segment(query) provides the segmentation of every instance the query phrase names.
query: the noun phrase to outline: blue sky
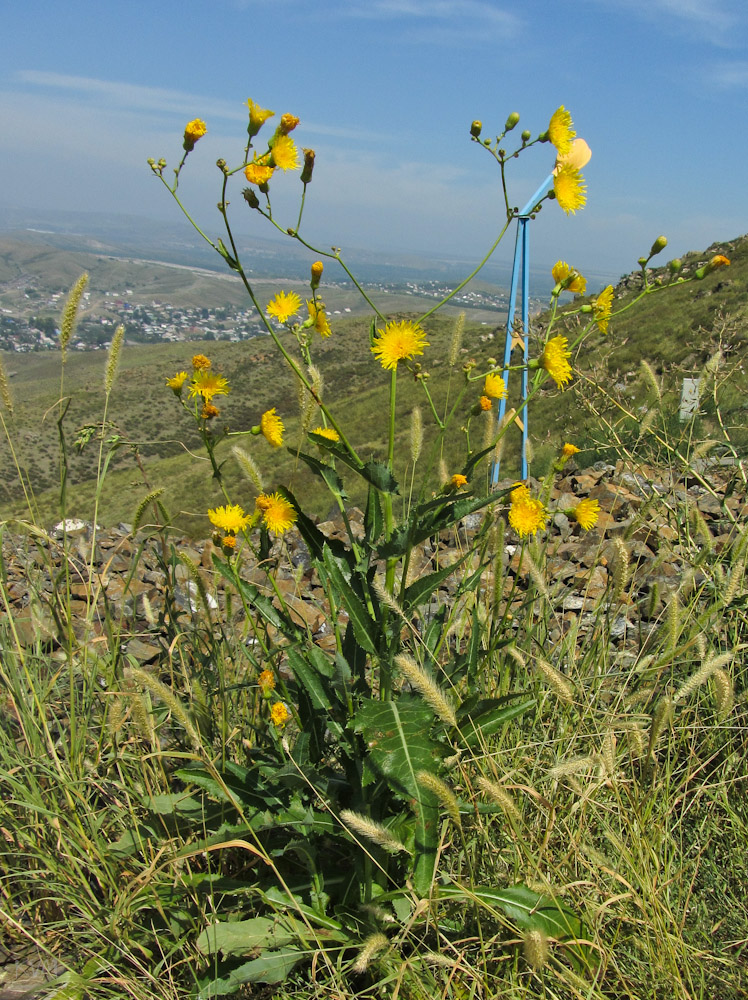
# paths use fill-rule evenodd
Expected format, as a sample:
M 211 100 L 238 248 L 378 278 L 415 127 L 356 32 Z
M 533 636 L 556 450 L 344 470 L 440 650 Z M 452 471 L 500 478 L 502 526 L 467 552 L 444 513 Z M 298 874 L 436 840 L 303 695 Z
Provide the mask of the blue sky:
M 307 199 L 304 234 L 320 246 L 364 247 L 478 257 L 503 221 L 498 171 L 490 156 L 467 138 L 471 120 L 482 119 L 486 136 L 500 131 L 509 112 L 517 110 L 533 135 L 545 129 L 553 109 L 564 103 L 594 154 L 586 170 L 588 206 L 569 218 L 551 203 L 532 225 L 532 257 L 536 264 L 563 258 L 582 270 L 614 278 L 630 269 L 661 232 L 671 241 L 664 258 L 748 231 L 747 147 L 748 65 L 748 4 L 743 0 L 375 0 L 163 0 L 145 3 L 140 0 L 5 0 L 0 41 L 0 202 L 36 208 L 105 211 L 175 220 L 177 211 L 144 163 L 149 155 L 177 163 L 185 121 L 201 116 L 210 129 L 191 156 L 182 189 L 201 224 L 219 234 L 217 157 L 237 164 L 245 140 L 246 98 L 303 119 L 294 138 L 317 151 L 315 174 Z M 552 148 L 544 144 L 511 164 L 510 200 L 521 205 L 552 167 Z M 274 206 L 290 225 L 301 184 L 288 174 L 273 184 Z M 245 209 L 240 223 L 247 234 L 269 235 Z M 234 203 L 240 212 L 241 179 L 237 176 Z

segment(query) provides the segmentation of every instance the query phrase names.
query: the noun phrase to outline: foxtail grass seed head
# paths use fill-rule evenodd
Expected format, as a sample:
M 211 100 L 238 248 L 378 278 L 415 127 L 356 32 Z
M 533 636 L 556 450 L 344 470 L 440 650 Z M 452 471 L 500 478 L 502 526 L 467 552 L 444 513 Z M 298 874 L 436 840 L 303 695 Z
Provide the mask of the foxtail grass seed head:
M 614 733 L 610 730 L 605 736 L 601 745 L 600 756 L 606 777 L 610 778 L 614 777 L 616 768 L 616 738 Z
M 461 828 L 461 820 L 458 801 L 450 788 L 437 776 L 421 769 L 416 776 L 418 783 L 421 787 L 433 793 L 456 826 Z
M 108 396 L 111 393 L 118 368 L 125 331 L 124 325 L 119 325 L 115 330 L 108 353 L 107 363 L 105 373 L 105 391 Z
M 232 446 L 232 453 L 239 467 L 244 475 L 253 485 L 259 494 L 264 491 L 264 485 L 261 473 L 257 465 L 252 456 L 238 445 Z
M 411 412 L 410 427 L 410 444 L 411 460 L 414 465 L 418 462 L 422 450 L 423 440 L 423 430 L 422 413 L 420 407 L 416 406 Z
M 629 754 L 631 758 L 636 759 L 642 758 L 646 752 L 646 740 L 645 733 L 635 724 L 630 724 L 624 729 L 628 746 Z
M 147 623 L 151 628 L 155 628 L 158 624 L 158 620 L 148 596 L 144 593 L 141 597 L 141 606 L 143 615 Z
M 730 569 L 722 595 L 722 599 L 725 607 L 729 606 L 738 596 L 742 596 L 745 592 L 745 559 L 740 559 Z
M 613 578 L 612 597 L 613 603 L 618 603 L 621 599 L 628 583 L 630 570 L 630 559 L 629 552 L 623 540 L 620 536 L 616 536 L 613 540 L 613 563 L 612 574 Z
M 522 827 L 522 818 L 511 794 L 499 784 L 481 776 L 477 782 L 480 789 L 490 800 L 499 806 L 510 821 L 517 827 Z
M 66 352 L 76 326 L 80 302 L 89 280 L 89 274 L 85 272 L 77 279 L 69 294 L 62 315 L 60 329 L 60 344 L 63 363 L 66 359 Z
M 671 721 L 673 716 L 673 700 L 668 696 L 664 696 L 658 701 L 653 714 L 649 737 L 648 758 L 651 758 L 655 747 L 662 734 Z
M 8 413 L 12 415 L 14 411 L 13 401 L 9 386 L 6 372 L 1 357 L 0 358 L 0 396 L 2 397 L 3 403 Z
M 640 368 L 643 379 L 659 402 L 661 402 L 662 396 L 661 386 L 651 366 L 645 359 L 641 359 L 640 364 Z
M 403 852 L 411 853 L 406 845 L 401 842 L 387 827 L 351 810 L 343 810 L 340 814 L 340 820 L 357 835 L 377 844 L 389 853 L 395 854 Z
M 435 682 L 408 654 L 403 653 L 395 656 L 395 664 L 400 672 L 441 720 L 449 726 L 457 727 L 457 720 L 454 710 L 441 690 Z
M 645 413 L 639 425 L 637 434 L 639 440 L 649 433 L 656 421 L 659 415 L 659 411 L 657 408 L 653 407 Z
M 681 685 L 672 697 L 673 704 L 676 704 L 686 699 L 698 688 L 709 679 L 715 668 L 710 662 L 707 662 Z
M 732 710 L 734 702 L 734 688 L 732 680 L 729 674 L 723 668 L 715 668 L 712 675 L 712 682 L 714 690 L 715 711 L 720 720 L 726 718 Z
M 556 765 L 547 772 L 546 777 L 550 780 L 559 780 L 563 778 L 569 778 L 582 772 L 591 770 L 595 765 L 594 759 L 590 756 L 579 756 L 562 762 Z
M 527 549 L 523 555 L 523 565 L 527 570 L 540 595 L 550 604 L 551 598 L 545 574 Z
M 646 602 L 646 614 L 648 621 L 656 617 L 660 603 L 660 585 L 658 581 L 653 581 L 650 586 L 650 590 Z
M 539 656 L 536 661 L 536 669 L 537 671 L 560 700 L 566 703 L 572 703 L 574 699 L 574 688 L 572 682 L 543 658 Z
M 110 737 L 113 741 L 117 738 L 123 727 L 126 719 L 126 709 L 124 699 L 118 696 L 108 700 L 107 725 Z
M 408 619 L 403 609 L 393 595 L 387 589 L 383 580 L 380 576 L 376 576 L 373 581 L 372 587 L 379 601 L 391 610 L 404 621 L 408 623 Z
M 547 964 L 549 956 L 549 947 L 547 937 L 543 931 L 539 928 L 532 928 L 525 931 L 523 935 L 523 951 L 525 959 L 535 972 L 541 971 Z
M 445 459 L 441 458 L 439 462 L 439 481 L 442 483 L 447 482 L 450 478 L 450 473 Z
M 157 500 L 164 492 L 164 488 L 158 488 L 145 496 L 139 503 L 134 515 L 131 531 L 133 537 L 139 529 L 146 511 L 149 505 Z
M 465 319 L 465 313 L 461 312 L 455 321 L 451 338 L 448 359 L 449 367 L 455 367 L 458 361 L 463 338 Z
M 666 642 L 667 647 L 670 651 L 674 651 L 677 645 L 681 630 L 682 622 L 682 609 L 678 593 L 673 593 L 670 598 L 667 606 L 665 626 Z
M 361 974 L 365 972 L 371 962 L 376 956 L 380 952 L 389 947 L 389 940 L 382 932 L 375 932 L 367 937 L 363 943 L 362 949 L 356 959 L 352 966 L 352 971 L 357 974 Z

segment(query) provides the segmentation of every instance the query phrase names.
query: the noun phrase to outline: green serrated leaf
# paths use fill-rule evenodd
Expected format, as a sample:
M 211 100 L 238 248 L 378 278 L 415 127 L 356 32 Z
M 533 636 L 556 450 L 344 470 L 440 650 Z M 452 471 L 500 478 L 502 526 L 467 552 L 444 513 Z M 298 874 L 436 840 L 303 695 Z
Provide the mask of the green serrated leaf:
M 530 698 L 512 704 L 493 707 L 476 716 L 471 714 L 466 722 L 461 725 L 460 731 L 463 742 L 469 747 L 494 734 L 504 727 L 508 722 L 521 715 L 535 705 L 535 699 Z
M 399 485 L 386 465 L 372 460 L 364 464 L 361 470 L 361 475 L 380 492 L 391 494 L 399 494 Z
M 369 484 L 367 503 L 364 520 L 365 534 L 367 545 L 371 548 L 382 533 L 384 526 L 384 521 L 381 503 L 377 490 Z
M 417 776 L 420 771 L 435 772 L 437 759 L 443 754 L 443 747 L 431 738 L 430 731 L 433 721 L 433 711 L 419 699 L 404 696 L 396 702 L 365 701 L 353 719 L 354 729 L 362 734 L 368 746 L 370 765 L 382 776 L 386 778 L 392 790 L 408 801 L 416 816 L 413 877 L 415 890 L 422 896 L 429 894 L 433 878 L 438 840 L 438 803 L 435 795 L 418 782 Z
M 405 590 L 402 603 L 403 607 L 406 612 L 418 607 L 430 598 L 432 593 L 439 587 L 441 583 L 454 573 L 471 553 L 467 553 L 455 563 L 418 579 Z
M 324 481 L 332 493 L 344 501 L 349 498 L 342 481 L 336 470 L 331 466 L 310 455 L 288 448 L 290 452 L 304 461 L 311 470 Z M 315 442 L 320 444 L 324 442 L 331 443 L 327 438 L 309 433 Z
M 377 623 L 371 617 L 365 607 L 363 602 L 354 591 L 351 585 L 346 579 L 340 564 L 335 558 L 330 548 L 326 545 L 323 550 L 324 567 L 331 584 L 337 593 L 341 605 L 347 612 L 357 640 L 361 647 L 371 654 L 377 655 Z

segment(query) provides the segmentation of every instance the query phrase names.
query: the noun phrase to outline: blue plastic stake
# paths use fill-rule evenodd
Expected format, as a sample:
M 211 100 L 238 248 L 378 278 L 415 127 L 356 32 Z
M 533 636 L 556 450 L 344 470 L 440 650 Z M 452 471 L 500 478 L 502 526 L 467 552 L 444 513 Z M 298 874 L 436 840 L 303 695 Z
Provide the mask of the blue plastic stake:
M 521 319 L 523 338 L 523 362 L 525 366 L 522 372 L 521 385 L 521 397 L 523 404 L 527 400 L 528 390 L 528 372 L 527 368 L 529 347 L 529 222 L 532 211 L 551 188 L 553 183 L 553 174 L 550 174 L 533 195 L 517 216 L 518 222 L 511 279 L 503 363 L 505 369 L 503 377 L 505 387 L 508 391 L 509 375 L 508 368 L 511 356 L 520 268 L 522 275 L 522 292 Z M 529 419 L 528 408 L 526 404 L 522 410 L 521 479 L 525 480 L 528 475 L 527 448 Z M 498 484 L 500 469 L 500 461 L 493 462 L 491 474 L 491 484 L 494 488 Z M 498 423 L 500 427 L 506 414 L 506 399 L 500 399 L 498 409 Z

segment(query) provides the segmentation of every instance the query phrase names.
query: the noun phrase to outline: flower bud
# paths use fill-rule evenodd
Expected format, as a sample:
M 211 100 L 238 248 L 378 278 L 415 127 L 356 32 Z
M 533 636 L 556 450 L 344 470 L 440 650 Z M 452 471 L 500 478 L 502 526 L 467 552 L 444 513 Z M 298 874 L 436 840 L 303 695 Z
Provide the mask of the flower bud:
M 637 263 L 638 263 L 640 267 L 644 268 L 648 262 L 649 258 L 645 257 L 639 257 Z
M 512 112 L 508 117 L 506 121 L 504 129 L 505 133 L 510 131 L 514 129 L 520 120 L 520 115 L 516 112 Z
M 699 281 L 714 270 L 721 267 L 730 265 L 730 261 L 725 255 L 718 254 L 710 258 L 712 259 L 695 272 L 694 277 Z
M 254 190 L 250 188 L 246 188 L 242 190 L 242 195 L 250 208 L 255 209 L 259 208 L 260 203 Z
M 668 267 L 669 271 L 673 274 L 675 274 L 681 270 L 682 266 L 682 260 L 679 258 L 675 258 L 669 262 Z
M 280 133 L 286 135 L 295 129 L 299 123 L 300 119 L 292 114 L 285 113 L 281 116 L 279 130 Z
M 529 141 L 531 137 L 531 133 L 530 130 L 524 130 L 521 134 L 521 138 L 523 143 L 525 143 Z
M 227 164 L 224 158 L 220 158 L 216 161 L 216 165 L 225 175 L 227 172 Z
M 479 138 L 482 130 L 482 123 L 479 119 L 472 122 L 470 129 L 470 133 L 475 139 Z
M 315 261 L 311 266 L 311 279 L 310 283 L 312 290 L 316 290 L 319 285 L 321 277 L 323 272 L 324 266 L 321 261 Z
M 304 164 L 301 173 L 301 179 L 302 183 L 307 184 L 311 182 L 314 166 L 316 152 L 312 149 L 303 149 L 304 157 Z
M 661 252 L 667 245 L 668 241 L 664 235 L 659 235 L 652 245 L 649 255 L 650 258 Z
M 194 119 L 187 124 L 184 132 L 183 147 L 187 153 L 192 151 L 196 142 L 208 131 L 204 121 L 200 119 Z

